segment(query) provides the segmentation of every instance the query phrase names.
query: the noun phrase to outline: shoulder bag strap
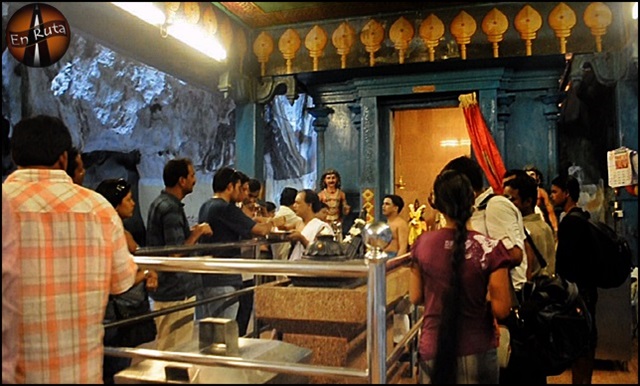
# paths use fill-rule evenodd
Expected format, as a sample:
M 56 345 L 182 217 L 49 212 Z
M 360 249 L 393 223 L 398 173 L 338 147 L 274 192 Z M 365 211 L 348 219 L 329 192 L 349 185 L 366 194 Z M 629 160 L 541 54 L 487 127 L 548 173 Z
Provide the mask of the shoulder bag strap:
M 545 268 L 548 264 L 540 252 L 537 248 L 529 232 L 525 226 L 524 232 L 525 230 L 526 239 L 529 243 L 541 267 L 541 268 Z

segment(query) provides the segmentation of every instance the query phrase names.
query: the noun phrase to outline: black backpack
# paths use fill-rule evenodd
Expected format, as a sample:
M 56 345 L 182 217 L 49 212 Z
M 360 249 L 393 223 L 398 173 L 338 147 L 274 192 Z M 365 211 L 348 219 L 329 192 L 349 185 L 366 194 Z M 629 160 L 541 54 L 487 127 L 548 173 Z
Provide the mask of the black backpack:
M 558 375 L 570 367 L 574 360 L 584 354 L 589 348 L 589 337 L 593 328 L 590 314 L 583 300 L 579 294 L 576 284 L 567 281 L 558 276 L 538 275 L 525 284 L 522 293 L 522 301 L 518 309 L 517 318 L 511 318 L 509 330 L 511 334 L 511 346 L 514 354 L 526 357 L 529 364 L 537 368 L 546 375 Z
M 624 283 L 630 275 L 632 268 L 632 255 L 631 250 L 626 240 L 618 235 L 610 226 L 600 221 L 595 221 L 591 219 L 586 219 L 576 212 L 571 212 L 568 214 L 588 222 L 591 239 L 593 243 L 595 254 L 595 266 L 593 272 L 597 272 L 597 276 L 593 279 L 598 288 L 606 289 L 618 287 Z

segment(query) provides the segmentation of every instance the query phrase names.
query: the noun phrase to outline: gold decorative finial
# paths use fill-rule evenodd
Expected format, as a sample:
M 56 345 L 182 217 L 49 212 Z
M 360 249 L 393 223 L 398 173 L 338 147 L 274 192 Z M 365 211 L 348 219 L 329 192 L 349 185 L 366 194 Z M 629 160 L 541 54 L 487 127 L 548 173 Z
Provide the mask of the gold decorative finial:
M 560 47 L 560 53 L 566 54 L 566 43 L 567 39 L 571 34 L 571 29 L 576 25 L 576 15 L 572 8 L 562 2 L 553 9 L 549 15 L 548 20 L 550 27 L 555 31 L 555 36 L 559 39 Z
M 406 53 L 410 43 L 414 36 L 414 27 L 405 17 L 401 17 L 394 22 L 390 29 L 389 34 L 390 39 L 394 44 L 394 48 L 398 50 L 399 58 L 399 64 L 403 64 L 405 59 Z
M 456 43 L 460 46 L 461 58 L 466 61 L 466 45 L 471 42 L 471 38 L 476 31 L 477 26 L 474 18 L 464 11 L 461 11 L 453 20 L 450 27 L 451 33 L 456 38 Z
M 443 23 L 436 15 L 432 13 L 421 23 L 419 30 L 419 34 L 428 49 L 429 53 L 429 61 L 434 63 L 435 59 L 435 49 L 438 45 L 440 40 L 444 34 L 445 28 Z
M 257 59 L 261 66 L 261 76 L 266 76 L 266 64 L 269 60 L 270 56 L 274 49 L 274 42 L 272 37 L 266 31 L 262 31 L 255 40 L 253 46 L 253 51 L 257 58 Z
M 596 45 L 596 52 L 602 52 L 602 36 L 606 34 L 608 26 L 611 24 L 613 16 L 611 11 L 607 5 L 601 2 L 594 2 L 589 4 L 585 10 L 583 17 L 584 23 L 591 29 L 591 34 L 595 37 Z
M 295 57 L 297 52 L 301 45 L 301 40 L 299 35 L 295 29 L 289 28 L 282 34 L 279 40 L 279 49 L 283 56 L 286 61 L 286 73 L 289 74 L 293 73 L 292 61 Z
M 526 56 L 532 56 L 532 41 L 537 37 L 537 31 L 542 27 L 542 17 L 534 8 L 526 4 L 518 13 L 516 16 L 514 24 L 516 29 L 520 34 L 521 39 L 525 40 Z
M 305 47 L 309 50 L 309 55 L 313 60 L 313 71 L 318 71 L 318 60 L 322 55 L 328 39 L 327 34 L 324 29 L 317 25 L 314 25 L 307 35 L 305 39 Z
M 494 7 L 484 18 L 482 24 L 482 30 L 487 36 L 488 41 L 492 43 L 493 53 L 494 58 L 499 58 L 499 43 L 504 39 L 504 34 L 508 28 L 509 24 L 507 17 L 501 11 Z
M 360 37 L 361 41 L 365 47 L 365 51 L 369 53 L 369 64 L 372 68 L 375 64 L 375 58 L 374 54 L 381 48 L 381 44 L 384 39 L 384 28 L 380 23 L 373 19 L 366 23 L 361 32 Z

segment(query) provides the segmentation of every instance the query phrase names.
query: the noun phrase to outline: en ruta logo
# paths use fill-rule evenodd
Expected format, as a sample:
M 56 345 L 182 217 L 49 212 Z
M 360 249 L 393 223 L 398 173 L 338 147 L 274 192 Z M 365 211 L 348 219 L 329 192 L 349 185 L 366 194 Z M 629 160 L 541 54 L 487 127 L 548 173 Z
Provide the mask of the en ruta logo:
M 64 15 L 55 8 L 47 4 L 35 3 L 22 7 L 12 15 L 7 25 L 6 36 L 8 50 L 19 62 L 31 67 L 46 67 L 57 62 L 66 53 L 70 40 L 70 31 L 68 23 Z

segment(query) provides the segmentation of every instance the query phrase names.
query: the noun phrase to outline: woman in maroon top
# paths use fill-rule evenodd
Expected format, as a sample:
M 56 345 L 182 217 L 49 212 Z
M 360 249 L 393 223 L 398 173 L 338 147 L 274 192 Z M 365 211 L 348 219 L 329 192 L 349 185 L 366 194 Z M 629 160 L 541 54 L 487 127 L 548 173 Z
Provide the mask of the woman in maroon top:
M 419 346 L 421 383 L 498 383 L 497 343 L 494 317 L 500 319 L 507 316 L 510 308 L 510 292 L 508 270 L 510 257 L 502 243 L 472 230 L 469 224 L 474 202 L 474 193 L 468 178 L 458 171 L 443 171 L 436 179 L 430 204 L 444 215 L 447 224 L 439 230 L 423 233 L 413 245 L 410 290 L 412 304 L 424 306 L 424 322 L 422 327 Z

